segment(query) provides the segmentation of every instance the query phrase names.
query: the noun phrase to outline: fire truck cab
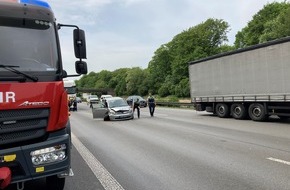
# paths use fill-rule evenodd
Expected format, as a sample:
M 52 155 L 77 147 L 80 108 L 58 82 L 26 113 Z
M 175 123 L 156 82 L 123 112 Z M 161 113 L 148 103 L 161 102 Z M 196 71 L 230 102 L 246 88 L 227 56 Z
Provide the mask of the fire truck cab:
M 70 163 L 71 159 L 71 147 L 70 126 L 67 102 L 68 95 L 64 87 L 63 79 L 72 76 L 79 76 L 87 73 L 87 64 L 81 59 L 86 59 L 85 33 L 75 25 L 57 24 L 52 10 L 49 4 L 40 0 L 0 0 L 0 104 L 0 189 L 4 189 L 10 184 L 17 183 L 17 189 L 23 189 L 26 181 L 42 178 L 46 178 L 47 185 L 47 189 L 60 190 L 64 189 L 65 177 L 73 174 Z M 77 74 L 69 75 L 63 68 L 58 31 L 64 27 L 69 27 L 74 28 L 73 33 L 74 54 L 77 59 L 75 66 Z

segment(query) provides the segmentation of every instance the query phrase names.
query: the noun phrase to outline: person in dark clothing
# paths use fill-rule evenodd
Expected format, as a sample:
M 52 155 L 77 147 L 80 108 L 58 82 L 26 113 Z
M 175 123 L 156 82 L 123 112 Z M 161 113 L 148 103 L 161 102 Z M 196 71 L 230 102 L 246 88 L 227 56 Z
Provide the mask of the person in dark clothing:
M 108 107 L 108 105 L 107 100 L 104 100 L 104 105 L 107 109 Z
M 69 110 L 70 111 L 77 111 L 77 102 L 75 97 L 71 98 L 69 98 L 69 104 L 68 102 Z
M 76 98 L 74 98 L 73 102 L 72 106 L 73 104 L 73 111 L 77 111 L 77 103 Z
M 133 99 L 133 111 L 134 113 L 136 108 L 137 110 L 137 115 L 139 119 L 140 117 L 140 103 L 138 97 L 135 102 Z
M 149 111 L 152 118 L 154 115 L 155 107 L 156 105 L 154 97 L 150 94 L 152 93 L 150 93 L 147 101 L 148 103 Z

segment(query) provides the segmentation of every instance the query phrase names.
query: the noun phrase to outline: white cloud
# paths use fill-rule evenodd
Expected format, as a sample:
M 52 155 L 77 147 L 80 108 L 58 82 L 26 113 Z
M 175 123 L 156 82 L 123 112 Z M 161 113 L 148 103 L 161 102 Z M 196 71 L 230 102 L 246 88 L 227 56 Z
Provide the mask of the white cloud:
M 223 19 L 229 23 L 231 30 L 228 36 L 232 44 L 236 33 L 246 26 L 247 22 L 251 20 L 253 15 L 263 8 L 268 2 L 272 2 L 275 0 L 246 0 L 242 1 L 234 0 L 205 0 L 201 1 L 185 0 L 83 0 L 79 1 L 73 0 L 49 0 L 58 22 L 68 24 L 75 24 L 82 28 L 86 31 L 88 64 L 90 71 L 113 70 L 124 67 L 133 67 L 138 66 L 146 68 L 153 55 L 155 50 L 165 43 L 169 42 L 177 34 L 210 18 Z M 62 49 L 63 59 L 69 71 L 74 71 L 74 58 L 72 46 L 72 32 L 63 30 L 61 34 Z M 285 0 L 280 0 L 277 2 L 282 2 Z

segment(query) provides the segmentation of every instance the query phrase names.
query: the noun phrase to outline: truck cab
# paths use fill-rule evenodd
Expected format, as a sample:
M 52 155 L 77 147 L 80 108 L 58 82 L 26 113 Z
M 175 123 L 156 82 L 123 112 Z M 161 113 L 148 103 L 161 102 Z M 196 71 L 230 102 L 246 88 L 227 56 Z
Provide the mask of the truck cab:
M 63 79 L 72 76 L 79 76 L 87 73 L 87 65 L 82 59 L 86 58 L 85 38 L 84 32 L 74 25 L 57 24 L 52 10 L 48 3 L 38 0 L 24 0 L 12 1 L 0 1 L 0 92 L 0 185 L 0 189 L 6 188 L 10 183 L 17 183 L 18 189 L 23 189 L 25 181 L 42 178 L 46 178 L 48 189 L 63 190 L 66 176 L 72 175 L 70 163 L 71 138 L 70 137 L 70 124 L 68 114 L 67 97 L 67 93 L 64 88 Z M 75 28 L 73 32 L 74 39 L 75 55 L 78 59 L 75 64 L 77 74 L 69 75 L 63 68 L 58 31 L 64 27 L 71 27 Z

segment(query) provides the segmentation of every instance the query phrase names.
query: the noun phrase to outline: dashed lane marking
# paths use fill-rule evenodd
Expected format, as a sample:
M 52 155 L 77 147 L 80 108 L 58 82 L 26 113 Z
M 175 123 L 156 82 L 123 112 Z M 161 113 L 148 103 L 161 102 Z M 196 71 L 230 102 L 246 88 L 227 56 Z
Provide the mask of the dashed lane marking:
M 81 142 L 72 132 L 72 140 L 73 144 L 77 150 L 83 158 L 90 168 L 96 177 L 100 182 L 104 188 L 106 190 L 124 190 L 124 189 L 118 182 L 106 169 L 94 156 Z
M 289 165 L 290 167 L 290 162 L 288 161 L 283 160 L 275 158 L 269 157 L 270 158 L 266 158 L 269 160 L 280 163 L 287 165 Z

